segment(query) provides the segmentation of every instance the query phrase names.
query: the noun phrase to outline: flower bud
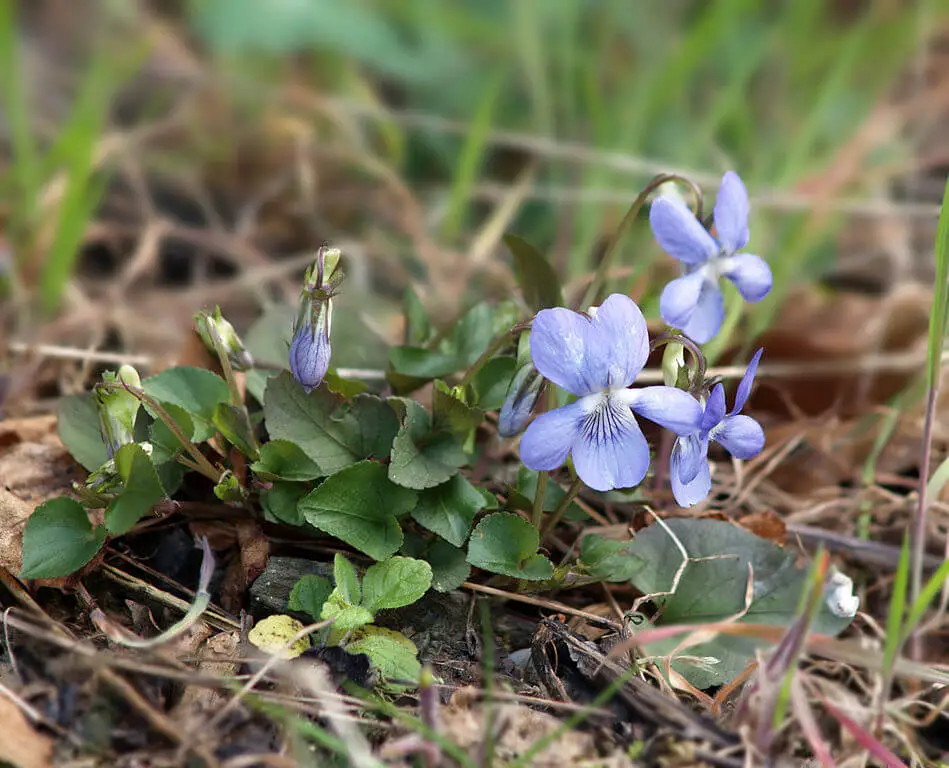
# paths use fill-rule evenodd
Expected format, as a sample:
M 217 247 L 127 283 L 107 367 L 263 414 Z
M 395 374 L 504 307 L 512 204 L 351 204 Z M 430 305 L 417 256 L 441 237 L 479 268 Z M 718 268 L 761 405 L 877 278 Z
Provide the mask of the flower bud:
M 100 433 L 107 449 L 110 460 L 122 445 L 134 442 L 134 426 L 141 402 L 131 393 L 123 389 L 98 386 L 93 389 L 97 404 Z M 135 368 L 124 364 L 117 373 L 109 371 L 103 373 L 103 383 L 123 383 L 129 387 L 141 388 L 141 380 Z
M 223 316 L 219 307 L 215 307 L 213 314 L 204 310 L 195 315 L 196 332 L 208 349 L 213 353 L 218 354 L 219 346 L 227 356 L 232 368 L 237 371 L 243 371 L 253 367 L 254 362 L 234 328 Z
M 300 310 L 293 328 L 293 336 L 289 351 L 289 364 L 292 375 L 307 393 L 320 384 L 328 371 L 331 354 L 330 332 L 332 309 L 332 299 L 315 299 L 305 292 L 301 298 Z
M 524 429 L 530 417 L 541 391 L 544 380 L 528 359 L 526 364 L 521 365 L 516 372 L 510 384 L 498 418 L 498 432 L 503 437 L 513 437 Z

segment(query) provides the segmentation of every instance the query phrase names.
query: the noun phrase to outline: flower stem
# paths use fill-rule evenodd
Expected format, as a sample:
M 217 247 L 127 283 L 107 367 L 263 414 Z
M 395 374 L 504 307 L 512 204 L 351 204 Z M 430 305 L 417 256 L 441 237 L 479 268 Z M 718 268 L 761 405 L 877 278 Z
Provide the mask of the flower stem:
M 511 341 L 512 336 L 525 328 L 527 324 L 519 323 L 510 329 L 501 333 L 495 338 L 484 352 L 466 372 L 459 383 L 459 386 L 466 386 L 483 366 L 488 362 L 494 354 Z
M 688 186 L 693 194 L 695 202 L 695 216 L 701 220 L 702 214 L 702 194 L 699 186 L 686 177 L 676 174 L 659 174 L 650 181 L 631 205 L 624 217 L 608 242 L 595 274 L 577 307 L 588 307 L 594 304 L 599 294 L 611 266 L 619 241 L 636 218 L 651 193 L 661 185 L 671 181 L 678 181 Z
M 131 386 L 120 381 L 114 382 L 101 382 L 100 386 L 107 390 L 115 390 L 124 389 L 150 408 L 154 413 L 165 425 L 192 458 L 194 463 L 194 469 L 207 477 L 216 483 L 220 482 L 223 472 L 211 463 L 182 431 L 179 426 L 163 407 L 153 398 L 140 388 Z
M 563 499 L 556 509 L 551 513 L 541 531 L 541 539 L 555 527 L 560 521 L 569 506 L 578 494 L 582 486 L 582 482 L 579 477 L 574 480 Z
M 532 515 L 532 523 L 539 532 L 541 527 L 545 497 L 549 474 L 547 471 L 541 471 L 538 475 L 537 485 L 533 502 Z

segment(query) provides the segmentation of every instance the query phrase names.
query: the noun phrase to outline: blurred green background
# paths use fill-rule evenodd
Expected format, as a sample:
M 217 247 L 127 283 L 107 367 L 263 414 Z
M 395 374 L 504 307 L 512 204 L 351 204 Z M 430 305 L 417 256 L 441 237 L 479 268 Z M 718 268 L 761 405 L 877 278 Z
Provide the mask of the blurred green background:
M 572 286 L 596 264 L 596 250 L 649 178 L 661 171 L 685 171 L 713 196 L 723 170 L 737 169 L 753 194 L 752 249 L 770 260 L 776 289 L 753 313 L 753 332 L 766 328 L 794 283 L 824 278 L 838 267 L 843 229 L 881 216 L 933 228 L 936 211 L 922 178 L 941 169 L 939 152 L 925 146 L 940 117 L 940 41 L 949 13 L 945 2 L 598 0 L 268 0 L 198 0 L 180 2 L 42 0 L 0 4 L 0 81 L 7 146 L 0 196 L 10 259 L 5 279 L 21 326 L 39 310 L 54 317 L 74 273 L 95 274 L 94 260 L 125 261 L 149 212 L 117 217 L 132 231 L 106 252 L 89 241 L 92 221 L 115 222 L 115 194 L 136 197 L 135 174 L 145 178 L 161 215 L 200 228 L 213 223 L 275 257 L 304 252 L 323 239 L 382 256 L 389 280 L 429 282 L 436 300 L 454 305 L 467 287 L 492 291 L 491 265 L 507 257 L 498 243 L 503 231 L 515 231 L 545 251 Z M 641 225 L 623 242 L 613 286 L 631 291 L 653 312 L 657 293 L 673 268 Z M 255 194 L 265 198 L 275 167 L 292 176 L 293 196 L 262 199 L 250 224 L 242 218 Z M 400 204 L 380 217 L 371 194 L 381 184 Z M 450 254 L 441 266 L 460 279 L 458 287 L 439 283 L 440 254 Z M 193 212 L 196 186 L 208 191 L 208 204 Z M 297 222 L 267 228 L 267 216 Z

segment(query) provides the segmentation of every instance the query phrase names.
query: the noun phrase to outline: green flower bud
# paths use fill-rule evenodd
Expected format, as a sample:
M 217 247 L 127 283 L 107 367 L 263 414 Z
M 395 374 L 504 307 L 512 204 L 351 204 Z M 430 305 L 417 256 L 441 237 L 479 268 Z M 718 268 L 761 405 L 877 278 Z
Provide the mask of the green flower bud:
M 204 309 L 195 316 L 196 332 L 208 349 L 217 355 L 220 348 L 226 354 L 232 368 L 237 371 L 243 371 L 253 367 L 254 362 L 234 328 L 223 316 L 218 305 L 212 314 Z
M 137 397 L 125 389 L 108 387 L 98 385 L 92 390 L 97 403 L 100 433 L 105 444 L 110 458 L 114 457 L 117 450 L 123 445 L 134 442 L 134 426 L 141 403 Z M 103 382 L 113 384 L 121 383 L 137 389 L 141 387 L 140 376 L 134 367 L 124 364 L 117 373 L 109 371 L 103 373 Z

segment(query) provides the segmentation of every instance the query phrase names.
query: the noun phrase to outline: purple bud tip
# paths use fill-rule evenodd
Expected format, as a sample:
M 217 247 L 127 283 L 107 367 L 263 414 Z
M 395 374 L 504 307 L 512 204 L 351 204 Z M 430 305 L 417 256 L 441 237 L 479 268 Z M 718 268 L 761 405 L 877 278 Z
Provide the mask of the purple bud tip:
M 331 346 L 326 326 L 320 324 L 315 330 L 308 325 L 303 325 L 296 332 L 292 340 L 289 351 L 289 364 L 292 375 L 303 388 L 308 393 L 320 384 L 328 371 L 331 353 Z

